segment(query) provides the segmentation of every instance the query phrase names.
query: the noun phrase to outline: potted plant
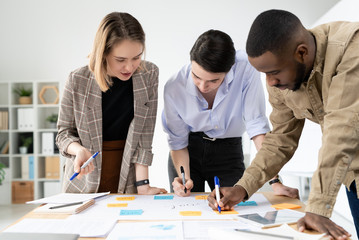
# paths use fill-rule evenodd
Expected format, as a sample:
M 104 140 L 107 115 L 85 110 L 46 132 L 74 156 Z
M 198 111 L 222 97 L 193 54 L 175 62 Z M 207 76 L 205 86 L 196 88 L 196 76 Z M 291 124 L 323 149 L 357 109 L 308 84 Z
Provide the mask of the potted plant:
M 4 164 L 0 162 L 0 185 L 2 185 L 3 180 L 4 182 L 5 176 L 5 169 L 4 171 L 5 165 Z
M 56 128 L 56 126 L 58 118 L 58 114 L 52 113 L 54 114 L 49 115 L 46 119 L 50 124 L 50 128 Z
M 32 99 L 31 97 L 32 93 L 32 89 L 30 88 L 25 88 L 24 86 L 20 86 L 16 88 L 15 87 L 14 91 L 18 96 L 19 94 L 19 104 L 30 104 L 32 103 Z
M 23 154 L 27 154 L 29 146 L 31 145 L 33 141 L 32 137 L 28 136 L 29 137 L 23 136 L 20 137 L 21 142 L 21 146 L 19 148 L 20 153 Z

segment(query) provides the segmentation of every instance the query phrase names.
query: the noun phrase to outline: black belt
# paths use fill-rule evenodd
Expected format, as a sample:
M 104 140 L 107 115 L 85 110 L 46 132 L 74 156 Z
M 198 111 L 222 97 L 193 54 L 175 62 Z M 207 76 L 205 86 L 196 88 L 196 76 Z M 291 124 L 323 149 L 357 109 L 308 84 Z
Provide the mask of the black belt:
M 190 132 L 190 137 L 191 135 L 194 136 L 198 136 L 204 139 L 204 140 L 213 141 L 213 142 L 216 141 L 221 141 L 232 140 L 230 141 L 237 140 L 241 140 L 241 137 L 224 138 L 212 138 L 207 135 L 203 132 Z

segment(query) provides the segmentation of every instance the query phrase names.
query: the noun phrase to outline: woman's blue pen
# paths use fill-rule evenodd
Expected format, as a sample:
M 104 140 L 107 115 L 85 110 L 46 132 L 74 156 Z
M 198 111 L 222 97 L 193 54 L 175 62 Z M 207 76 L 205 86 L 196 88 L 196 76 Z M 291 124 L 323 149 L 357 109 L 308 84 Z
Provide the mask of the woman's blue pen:
M 81 167 L 80 171 L 81 171 L 81 169 L 85 168 L 98 154 L 100 152 L 97 152 L 89 158 Z M 70 179 L 71 182 L 79 173 L 79 172 L 75 172 Z

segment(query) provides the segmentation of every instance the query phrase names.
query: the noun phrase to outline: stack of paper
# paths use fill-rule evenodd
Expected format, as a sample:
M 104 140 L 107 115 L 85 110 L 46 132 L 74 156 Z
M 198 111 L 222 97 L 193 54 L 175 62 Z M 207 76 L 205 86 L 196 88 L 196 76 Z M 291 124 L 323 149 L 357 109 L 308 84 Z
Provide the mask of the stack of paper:
M 25 202 L 28 204 L 34 204 L 53 203 L 62 204 L 78 202 L 85 201 L 92 199 L 96 199 L 103 196 L 107 195 L 111 192 L 107 192 L 103 193 L 94 193 L 90 194 L 72 193 L 61 193 L 50 197 L 42 198 L 37 200 Z

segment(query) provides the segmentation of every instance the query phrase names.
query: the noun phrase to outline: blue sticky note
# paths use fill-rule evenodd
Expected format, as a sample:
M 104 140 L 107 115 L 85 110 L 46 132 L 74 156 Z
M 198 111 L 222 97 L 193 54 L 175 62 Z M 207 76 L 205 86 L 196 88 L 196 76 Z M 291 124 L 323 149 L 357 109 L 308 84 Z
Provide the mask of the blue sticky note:
M 143 210 L 141 209 L 137 210 L 122 210 L 120 211 L 120 215 L 141 215 L 143 212 Z
M 154 196 L 154 200 L 171 200 L 175 197 L 172 195 L 161 195 L 163 196 L 159 195 L 155 195 L 157 196 Z
M 254 201 L 247 201 L 245 202 L 241 202 L 236 205 L 237 206 L 257 206 L 257 203 Z

